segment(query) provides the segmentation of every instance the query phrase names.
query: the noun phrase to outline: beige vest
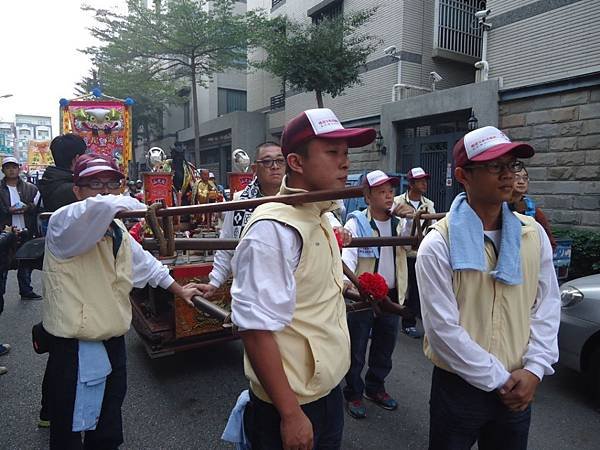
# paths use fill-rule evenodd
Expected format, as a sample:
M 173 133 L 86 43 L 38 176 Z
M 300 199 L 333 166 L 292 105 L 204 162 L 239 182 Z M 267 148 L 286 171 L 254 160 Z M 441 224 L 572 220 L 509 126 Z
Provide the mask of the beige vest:
M 404 304 L 405 296 L 407 289 L 408 277 L 407 270 L 406 249 L 402 246 L 396 246 L 395 250 L 396 287 L 398 296 L 397 300 L 400 305 Z M 376 262 L 375 258 L 362 257 L 358 256 L 358 263 L 355 272 L 358 277 L 363 273 L 367 272 L 371 273 L 375 272 Z M 396 231 L 399 236 L 401 229 L 401 222 L 399 222 Z M 378 237 L 379 233 L 375 230 L 371 230 L 374 237 Z M 372 216 L 368 212 L 367 218 L 370 222 Z
M 340 383 L 350 366 L 350 339 L 347 325 L 345 304 L 342 293 L 343 282 L 340 252 L 330 224 L 323 214 L 330 206 L 336 207 L 332 201 L 295 206 L 273 203 L 261 205 L 254 212 L 243 234 L 255 223 L 261 220 L 273 220 L 292 226 L 302 238 L 302 250 L 298 266 L 294 274 L 296 285 L 296 308 L 290 325 L 273 334 L 280 351 L 283 367 L 289 383 L 300 404 L 312 402 L 325 396 Z M 272 402 L 261 385 L 246 355 L 244 356 L 244 368 L 252 390 L 263 401 Z M 283 186 L 282 193 L 292 191 Z
M 97 341 L 123 335 L 129 330 L 132 316 L 129 295 L 132 288 L 132 258 L 129 234 L 122 223 L 116 220 L 123 232 L 123 239 L 115 259 L 113 252 L 113 239 L 105 236 L 91 249 L 85 253 L 66 259 L 58 259 L 46 248 L 43 267 L 43 323 L 46 330 L 53 335 L 58 337 Z
M 430 214 L 434 214 L 436 212 L 434 206 L 434 202 L 424 196 L 421 197 L 421 203 L 418 209 L 415 209 L 408 196 L 408 190 L 402 194 L 394 197 L 394 208 L 401 204 L 405 204 L 416 210 L 415 213 L 418 211 L 423 211 Z M 407 252 L 407 256 L 414 257 L 418 256 L 416 250 L 408 249 Z M 421 225 L 423 226 L 425 220 L 421 220 Z
M 515 286 L 510 286 L 496 280 L 487 273 L 473 270 L 463 271 L 454 271 L 452 276 L 453 288 L 460 314 L 460 324 L 475 342 L 488 352 L 496 356 L 508 372 L 523 367 L 523 358 L 528 345 L 530 334 L 530 315 L 536 299 L 540 267 L 541 242 L 534 218 L 515 213 L 523 224 L 521 231 L 521 252 L 523 283 Z M 424 353 L 437 366 L 446 370 L 450 370 L 436 354 L 425 336 L 424 343 Z M 488 271 L 493 270 L 497 260 L 493 244 L 485 238 L 485 249 Z M 448 241 L 448 216 L 432 226 Z
M 422 195 L 421 200 L 421 204 L 418 209 L 415 209 L 415 211 L 423 211 L 431 214 L 435 213 L 434 202 Z M 394 207 L 400 204 L 406 204 L 414 209 L 413 205 L 408 197 L 408 191 L 404 193 L 395 197 L 394 198 Z

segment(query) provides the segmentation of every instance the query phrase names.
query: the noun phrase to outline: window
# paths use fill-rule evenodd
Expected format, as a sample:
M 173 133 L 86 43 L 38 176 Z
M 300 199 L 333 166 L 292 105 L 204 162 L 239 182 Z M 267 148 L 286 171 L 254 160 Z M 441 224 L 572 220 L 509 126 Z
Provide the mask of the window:
M 220 88 L 218 90 L 218 114 L 219 116 L 236 111 L 247 111 L 247 104 L 246 91 L 230 89 Z
M 481 58 L 482 34 L 481 27 L 477 25 L 477 20 L 475 16 L 476 12 L 486 7 L 486 2 L 481 0 L 436 0 L 435 30 L 434 45 L 435 49 L 444 52 L 448 52 L 455 55 L 461 55 L 465 57 L 477 59 Z
M 343 0 L 325 0 L 318 4 L 314 7 L 308 10 L 307 15 L 312 18 L 313 23 L 317 24 L 321 22 L 324 18 L 332 19 L 341 16 L 343 13 Z

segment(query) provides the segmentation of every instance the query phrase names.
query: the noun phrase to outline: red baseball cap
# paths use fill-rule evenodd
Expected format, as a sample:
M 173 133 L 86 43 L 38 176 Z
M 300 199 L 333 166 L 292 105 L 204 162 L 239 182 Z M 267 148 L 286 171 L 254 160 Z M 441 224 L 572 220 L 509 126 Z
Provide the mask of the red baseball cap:
M 74 172 L 74 181 L 76 185 L 80 179 L 94 176 L 100 174 L 110 174 L 114 175 L 120 179 L 125 178 L 124 174 L 120 172 L 119 168 L 113 160 L 103 155 L 93 154 L 83 154 L 78 157 L 75 163 Z
M 409 170 L 407 176 L 408 180 L 413 180 L 425 178 L 430 178 L 430 174 L 426 173 L 421 167 L 416 167 Z
M 344 128 L 339 120 L 331 110 L 327 108 L 321 108 L 306 110 L 294 118 L 286 125 L 283 131 L 281 141 L 281 146 L 284 157 L 293 152 L 303 143 L 313 138 L 328 139 L 345 139 L 351 148 L 364 146 L 370 144 L 375 139 L 376 131 L 372 128 Z
M 365 179 L 366 184 L 371 188 L 376 187 L 389 182 L 394 186 L 399 185 L 400 179 L 396 177 L 390 177 L 381 170 L 370 171 L 366 176 Z
M 503 132 L 496 128 L 491 126 L 487 126 L 472 131 L 468 133 L 456 143 L 453 149 L 453 156 L 455 167 L 462 167 L 472 162 L 478 162 L 489 161 L 510 153 L 519 158 L 531 158 L 534 154 L 534 148 L 525 142 L 512 142 Z

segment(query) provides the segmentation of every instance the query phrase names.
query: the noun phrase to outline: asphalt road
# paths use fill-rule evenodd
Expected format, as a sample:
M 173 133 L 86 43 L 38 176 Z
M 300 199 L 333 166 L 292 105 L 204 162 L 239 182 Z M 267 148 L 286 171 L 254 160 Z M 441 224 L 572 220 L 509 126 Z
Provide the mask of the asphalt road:
M 158 449 L 229 449 L 233 447 L 220 442 L 220 436 L 230 411 L 240 391 L 246 387 L 242 369 L 242 351 L 240 343 L 236 342 L 156 360 L 148 359 L 137 335 L 132 331 L 128 336 L 128 391 L 124 406 L 125 449 L 137 450 Z M 30 346 L 30 327 L 41 319 L 41 302 L 19 301 L 15 272 L 10 272 L 4 310 L 0 320 L 0 342 L 9 342 L 13 348 L 10 354 L 0 358 L 0 364 L 8 367 L 9 373 L 0 377 L 0 450 L 45 449 L 48 445 L 48 431 L 36 428 L 41 383 L 46 357 L 35 354 Z M 428 405 L 431 365 L 422 354 L 420 341 L 401 335 L 394 356 L 394 368 L 387 385 L 389 392 L 398 399 L 400 407 L 396 412 L 388 412 L 370 405 L 367 419 L 359 421 L 347 417 L 343 449 L 427 449 Z M 545 379 L 538 391 L 534 408 L 529 449 L 600 449 L 600 411 L 588 397 L 582 378 L 577 373 L 558 365 L 556 374 Z M 39 275 L 38 271 L 34 275 L 34 287 L 40 292 Z

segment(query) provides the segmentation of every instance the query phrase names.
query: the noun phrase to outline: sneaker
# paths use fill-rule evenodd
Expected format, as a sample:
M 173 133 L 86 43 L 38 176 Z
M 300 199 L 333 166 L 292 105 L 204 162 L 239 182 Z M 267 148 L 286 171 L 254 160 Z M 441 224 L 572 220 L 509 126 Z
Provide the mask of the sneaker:
M 39 420 L 37 426 L 40 428 L 50 428 L 50 420 L 40 419 Z
M 8 371 L 6 367 L 2 366 L 0 366 L 0 375 L 3 375 L 7 373 Z
M 359 399 L 360 400 L 348 401 L 346 403 L 346 409 L 350 416 L 357 419 L 362 419 L 366 418 L 366 408 L 363 402 Z
M 423 337 L 423 333 L 419 331 L 416 327 L 412 327 L 403 328 L 402 330 L 403 332 L 410 337 L 417 339 L 419 339 Z
M 0 344 L 0 356 L 7 354 L 10 352 L 11 346 L 8 344 Z
M 379 406 L 387 410 L 393 410 L 397 409 L 398 405 L 397 401 L 392 398 L 387 392 L 382 392 L 375 394 L 371 395 L 366 393 L 364 395 L 365 398 L 375 403 Z
M 42 300 L 42 296 L 41 296 L 33 291 L 30 292 L 25 294 L 21 294 L 21 300 Z

